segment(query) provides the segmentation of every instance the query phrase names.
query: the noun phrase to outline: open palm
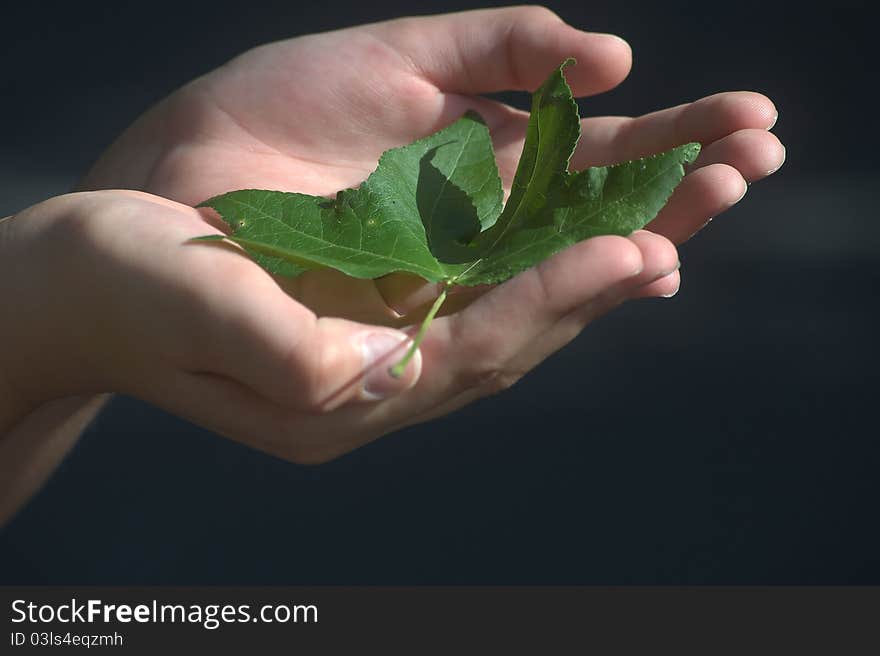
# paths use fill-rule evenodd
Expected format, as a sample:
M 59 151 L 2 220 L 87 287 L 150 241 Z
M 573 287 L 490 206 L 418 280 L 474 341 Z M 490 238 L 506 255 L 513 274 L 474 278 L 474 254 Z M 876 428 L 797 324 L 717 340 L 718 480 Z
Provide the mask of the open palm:
M 615 87 L 629 73 L 630 48 L 618 37 L 580 32 L 543 8 L 519 7 L 391 21 L 293 39 L 256 48 L 178 91 L 140 119 L 110 148 L 83 182 L 84 189 L 125 188 L 142 190 L 190 205 L 222 192 L 243 188 L 266 188 L 324 195 L 359 184 L 375 167 L 379 154 L 442 128 L 472 108 L 481 113 L 490 127 L 503 183 L 509 188 L 524 139 L 528 114 L 478 95 L 503 90 L 533 90 L 567 56 L 579 61 L 566 75 L 576 97 L 593 94 Z M 485 294 L 462 311 L 437 321 L 421 349 L 426 373 L 412 390 L 377 403 L 336 408 L 330 416 L 309 414 L 298 421 L 297 459 L 324 459 L 393 429 L 440 414 L 509 384 L 577 334 L 594 317 L 628 298 L 674 293 L 679 284 L 675 246 L 744 196 L 747 182 L 768 175 L 781 165 L 785 150 L 769 131 L 777 115 L 772 103 L 760 94 L 734 91 L 636 118 L 606 117 L 584 119 L 582 140 L 572 161 L 572 169 L 624 161 L 697 140 L 704 151 L 651 228 L 627 238 L 605 237 L 584 241 Z M 298 278 L 288 289 L 320 314 L 332 314 L 370 323 L 390 323 L 426 301 L 432 292 L 396 275 L 379 282 L 352 280 L 331 272 Z M 279 420 L 261 430 L 258 417 L 279 417 L 248 395 L 212 412 L 211 426 L 228 434 L 217 415 L 247 412 L 256 431 L 272 437 L 260 447 L 291 458 Z M 310 435 L 314 450 L 302 449 L 302 438 Z

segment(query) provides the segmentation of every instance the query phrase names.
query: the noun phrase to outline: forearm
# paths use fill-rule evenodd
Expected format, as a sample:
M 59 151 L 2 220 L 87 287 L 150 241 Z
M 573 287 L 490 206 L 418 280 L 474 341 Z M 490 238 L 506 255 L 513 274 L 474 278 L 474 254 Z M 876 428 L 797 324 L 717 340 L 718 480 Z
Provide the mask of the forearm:
M 21 396 L 8 379 L 8 372 L 0 365 L 0 438 L 17 423 L 32 409 Z M 8 251 L 10 247 L 5 225 L 13 216 L 8 216 L 0 219 L 0 256 L 8 255 Z M 13 320 L 11 315 L 15 310 L 10 298 L 3 299 L 8 312 L 2 321 L 7 322 Z M 0 270 L 3 275 L 10 275 L 11 272 Z
M 109 398 L 108 394 L 64 398 L 46 403 L 30 413 L 0 438 L 0 525 L 6 523 L 25 502 L 42 486 Z
M 4 523 L 45 481 L 76 441 L 84 428 L 102 406 L 106 395 L 37 394 L 35 389 L 23 384 L 21 366 L 22 361 L 45 382 L 60 378 L 60 372 L 41 366 L 37 354 L 43 354 L 53 360 L 45 342 L 33 342 L 34 336 L 45 333 L 28 321 L 29 309 L 46 302 L 51 296 L 29 286 L 35 274 L 24 264 L 35 254 L 19 231 L 8 218 L 0 220 L 0 275 L 5 283 L 0 286 L 0 298 L 7 309 L 0 324 L 0 443 L 0 524 Z M 53 206 L 45 206 L 36 213 L 20 214 L 20 220 L 41 220 Z M 47 319 L 48 326 L 60 324 Z

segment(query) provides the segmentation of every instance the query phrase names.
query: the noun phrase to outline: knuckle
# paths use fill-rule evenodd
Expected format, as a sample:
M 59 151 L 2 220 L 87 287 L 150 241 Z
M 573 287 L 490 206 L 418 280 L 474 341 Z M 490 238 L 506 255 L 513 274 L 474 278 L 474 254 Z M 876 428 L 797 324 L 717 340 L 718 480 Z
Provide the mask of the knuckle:
M 466 365 L 457 371 L 454 380 L 454 386 L 461 391 L 479 390 L 483 395 L 487 395 L 504 390 L 515 382 L 515 377 L 508 373 L 497 354 L 497 348 L 491 338 L 484 338 L 475 342 L 469 350 L 470 357 L 465 358 Z
M 553 299 L 559 294 L 555 292 L 555 286 L 551 277 L 553 277 L 549 267 L 540 265 L 534 268 L 535 275 L 533 276 L 534 282 L 534 293 L 536 302 L 547 301 Z
M 346 360 L 351 354 L 346 349 L 346 344 L 337 340 L 321 339 L 319 330 L 310 338 L 297 339 L 287 350 L 284 359 L 288 377 L 292 382 L 286 395 L 290 404 L 308 414 L 324 414 L 332 410 L 339 390 L 334 388 L 340 372 L 345 371 Z
M 500 361 L 499 345 L 504 339 L 504 330 L 490 326 L 481 326 L 475 330 L 471 323 L 455 322 L 450 329 L 449 342 L 456 351 L 456 359 L 466 365 L 463 369 L 477 371 L 492 371 L 496 369 L 495 364 Z
M 66 267 L 68 271 L 80 270 L 82 262 L 89 260 L 91 269 L 103 258 L 103 252 L 107 250 L 109 240 L 113 239 L 116 231 L 107 229 L 109 221 L 115 223 L 121 213 L 132 211 L 128 203 L 116 201 L 108 206 L 107 195 L 114 192 L 85 192 L 81 201 L 76 203 L 69 211 L 62 211 L 43 228 L 44 242 L 48 254 L 56 267 Z
M 450 343 L 456 345 L 457 361 L 463 363 L 454 370 L 452 385 L 457 391 L 467 391 L 481 386 L 488 380 L 495 376 L 500 369 L 494 354 L 497 349 L 496 338 L 493 330 L 483 330 L 476 334 L 468 333 L 466 328 L 457 324 L 450 332 Z
M 425 104 L 436 98 L 436 87 L 420 75 L 398 76 L 397 78 L 384 82 L 387 89 L 383 92 L 383 97 L 393 98 L 400 107 L 395 113 L 396 118 L 403 119 L 414 111 L 424 108 Z
M 48 235 L 61 246 L 66 246 L 72 243 L 87 242 L 94 237 L 95 213 L 88 211 L 88 206 L 93 203 L 86 203 L 85 209 L 82 204 L 78 204 L 74 211 L 61 213 L 57 220 L 53 221 L 47 230 Z M 47 204 L 52 203 L 51 199 Z
M 573 286 L 567 283 L 561 285 L 558 281 L 554 282 L 554 273 L 553 266 L 539 266 L 534 269 L 534 275 L 529 276 L 528 298 L 533 307 L 539 308 L 545 320 L 558 320 L 569 312 L 572 305 L 576 301 L 571 292 Z
M 476 390 L 482 397 L 506 390 L 520 379 L 525 372 L 512 371 L 508 366 L 509 355 L 504 347 L 506 340 L 503 327 L 483 327 L 475 331 L 463 322 L 455 322 L 450 326 L 449 343 L 455 345 L 456 361 L 462 364 L 455 368 L 452 379 L 452 386 L 458 393 Z
M 643 267 L 644 263 L 641 251 L 637 245 L 625 237 L 612 236 L 619 246 L 621 251 L 616 261 L 617 266 L 619 266 L 620 275 L 623 276 L 638 272 Z
M 499 369 L 491 366 L 470 366 L 459 371 L 455 378 L 455 386 L 461 391 L 467 391 L 484 388 L 489 383 L 497 377 L 499 373 Z
M 466 392 L 476 391 L 480 397 L 491 396 L 508 390 L 523 377 L 525 372 L 515 371 L 493 367 L 471 369 L 461 372 L 457 379 L 457 385 L 460 390 Z
M 325 391 L 326 387 L 327 369 L 324 365 L 323 349 L 319 347 L 306 349 L 291 348 L 284 360 L 288 376 L 292 383 L 284 394 L 290 404 L 309 414 L 322 414 L 328 410 L 328 399 Z

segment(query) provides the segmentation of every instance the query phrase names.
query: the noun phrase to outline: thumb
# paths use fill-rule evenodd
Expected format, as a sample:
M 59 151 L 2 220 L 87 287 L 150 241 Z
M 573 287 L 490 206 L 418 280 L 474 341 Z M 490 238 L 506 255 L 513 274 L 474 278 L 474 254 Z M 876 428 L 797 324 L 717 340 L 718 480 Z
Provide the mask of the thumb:
M 575 57 L 579 65 L 566 74 L 575 96 L 596 94 L 614 87 L 628 75 L 631 64 L 631 52 L 627 43 L 614 35 L 584 32 L 569 25 L 548 9 L 536 5 L 477 10 L 425 17 L 402 19 L 375 24 L 372 28 L 378 36 L 406 58 L 422 76 L 442 91 L 469 94 L 476 94 L 508 90 L 534 90 L 543 82 L 548 73 L 568 57 Z
M 403 358 L 413 341 L 402 331 L 382 327 L 370 326 L 341 319 L 323 318 L 317 320 L 314 335 L 305 348 L 297 349 L 292 375 L 298 378 L 305 395 L 294 402 L 308 410 L 327 411 L 350 401 L 373 402 L 396 395 L 414 386 L 420 377 L 422 364 L 421 355 L 418 348 L 401 376 L 391 376 L 390 368 Z
M 235 358 L 233 377 L 279 405 L 315 414 L 327 412 L 349 402 L 374 402 L 398 394 L 415 385 L 421 373 L 421 354 L 417 351 L 400 377 L 393 377 L 388 370 L 405 354 L 411 343 L 409 336 L 402 331 L 335 318 L 326 317 L 293 323 L 273 322 L 250 325 L 251 335 L 237 337 L 238 346 L 247 344 L 251 347 L 236 349 L 240 355 Z

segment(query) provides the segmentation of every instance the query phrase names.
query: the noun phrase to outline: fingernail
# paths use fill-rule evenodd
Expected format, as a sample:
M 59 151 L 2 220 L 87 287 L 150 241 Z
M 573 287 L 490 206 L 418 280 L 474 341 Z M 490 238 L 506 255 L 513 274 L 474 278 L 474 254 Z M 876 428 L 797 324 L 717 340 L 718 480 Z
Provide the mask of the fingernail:
M 770 175 L 774 173 L 780 169 L 785 162 L 787 153 L 785 146 L 783 144 L 782 149 L 782 156 L 781 160 L 777 166 L 766 173 L 766 175 Z
M 656 282 L 658 282 L 668 277 L 673 275 L 681 269 L 681 263 L 682 262 L 678 261 L 674 269 L 663 275 L 658 278 Z M 657 297 L 664 298 L 670 298 L 676 295 L 680 287 L 680 277 L 679 275 L 678 285 L 675 290 L 667 294 L 662 294 Z
M 778 111 L 777 111 L 774 116 L 770 125 L 765 129 L 769 131 L 776 125 L 779 116 Z
M 631 45 L 626 39 L 621 36 L 616 34 L 606 33 L 601 33 L 601 36 L 610 40 L 614 40 L 625 46 L 627 48 L 631 50 Z
M 418 379 L 421 369 L 421 353 L 417 350 L 403 375 L 399 378 L 392 377 L 389 372 L 390 366 L 405 354 L 409 339 L 404 333 L 374 332 L 363 337 L 361 343 L 365 374 L 362 385 L 362 397 L 367 400 L 375 401 L 392 396 L 414 385 Z
M 747 193 L 749 188 L 749 184 L 744 180 L 743 183 L 743 190 L 741 194 L 733 203 L 734 204 L 738 203 L 744 198 Z
M 671 298 L 675 296 L 678 292 L 680 289 L 681 282 L 681 278 L 679 275 L 678 279 L 678 283 L 675 289 L 671 292 L 670 293 L 661 295 L 662 298 Z

